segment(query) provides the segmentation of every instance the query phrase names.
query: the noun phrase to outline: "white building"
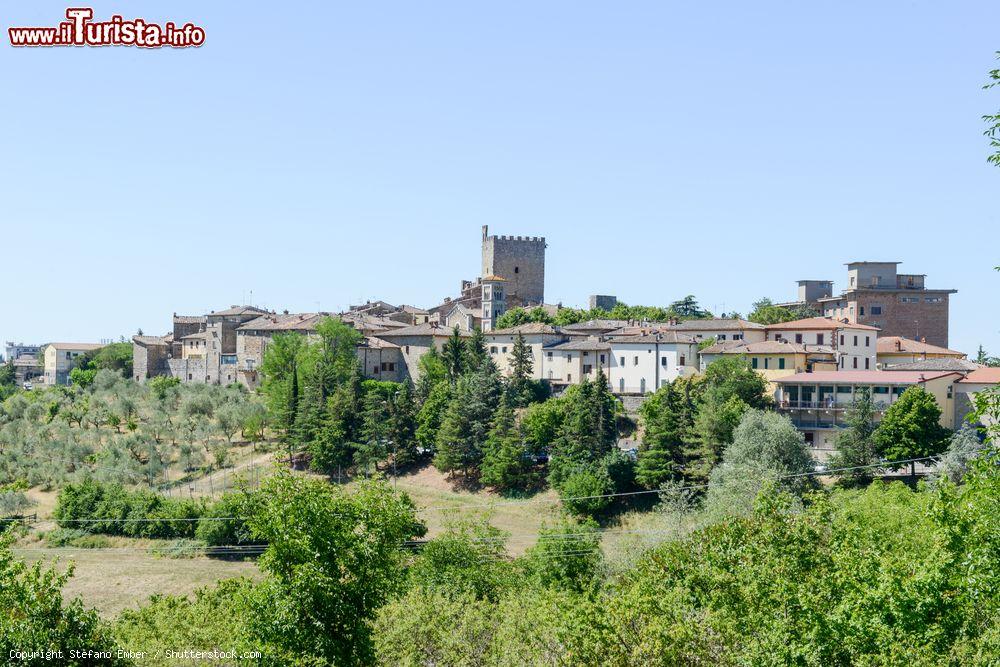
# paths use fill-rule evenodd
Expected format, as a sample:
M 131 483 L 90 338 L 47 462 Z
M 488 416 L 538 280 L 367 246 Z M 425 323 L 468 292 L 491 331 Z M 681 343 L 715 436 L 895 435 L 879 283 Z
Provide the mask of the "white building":
M 698 342 L 693 336 L 670 331 L 631 336 L 612 336 L 608 338 L 611 355 L 610 364 L 606 370 L 613 393 L 620 394 L 643 394 L 655 391 L 678 377 L 697 373 L 698 353 Z
M 771 325 L 767 325 L 765 333 L 766 340 L 779 341 L 821 346 L 832 346 L 839 369 L 846 370 L 876 370 L 878 328 L 862 324 L 852 324 L 826 317 L 814 317 Z
M 732 341 L 759 342 L 765 340 L 765 326 L 756 323 L 741 319 L 710 318 L 712 319 L 695 319 L 676 323 L 668 327 L 673 331 L 689 335 L 699 341 L 707 339 L 713 339 L 721 342 Z

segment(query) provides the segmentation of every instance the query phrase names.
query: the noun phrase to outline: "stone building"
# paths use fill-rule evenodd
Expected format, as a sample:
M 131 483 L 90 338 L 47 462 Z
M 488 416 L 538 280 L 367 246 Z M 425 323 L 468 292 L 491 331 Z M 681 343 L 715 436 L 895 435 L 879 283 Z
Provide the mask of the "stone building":
M 922 274 L 903 274 L 896 271 L 900 262 L 874 262 L 862 261 L 848 263 L 847 287 L 839 296 L 832 293 L 832 284 L 828 281 L 799 281 L 800 301 L 789 305 L 808 305 L 817 309 L 822 315 L 856 324 L 864 324 L 880 328 L 882 336 L 898 336 L 916 340 L 925 340 L 932 345 L 947 347 L 949 324 L 949 297 L 957 291 L 953 289 L 928 288 L 925 283 L 926 276 Z
M 499 276 L 506 281 L 507 304 L 510 308 L 544 303 L 545 241 L 544 237 L 501 236 L 489 235 L 487 225 L 482 227 L 482 265 L 481 276 Z
M 49 386 L 69 384 L 69 373 L 76 366 L 78 357 L 88 352 L 100 349 L 104 344 L 74 343 L 57 342 L 44 345 L 41 349 L 44 384 Z

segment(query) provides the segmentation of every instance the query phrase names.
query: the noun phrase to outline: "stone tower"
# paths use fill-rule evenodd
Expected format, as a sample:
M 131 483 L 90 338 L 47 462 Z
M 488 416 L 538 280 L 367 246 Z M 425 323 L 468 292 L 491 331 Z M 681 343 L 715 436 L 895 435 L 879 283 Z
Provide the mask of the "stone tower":
M 500 236 L 488 234 L 488 226 L 483 225 L 482 230 L 482 276 L 497 276 L 504 279 L 507 306 L 512 308 L 529 304 L 540 304 L 544 302 L 544 272 L 546 243 L 544 237 Z
M 501 277 L 492 275 L 487 275 L 482 278 L 482 332 L 488 332 L 494 329 L 495 322 L 506 310 L 505 280 Z

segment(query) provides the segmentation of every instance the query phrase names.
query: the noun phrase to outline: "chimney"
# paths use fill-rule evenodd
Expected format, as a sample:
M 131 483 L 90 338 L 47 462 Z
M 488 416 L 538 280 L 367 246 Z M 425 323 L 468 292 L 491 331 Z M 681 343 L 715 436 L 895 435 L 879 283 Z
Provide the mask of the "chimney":
M 901 351 L 901 341 L 898 337 L 895 341 L 895 347 L 896 351 Z
M 921 344 L 922 343 L 926 343 L 926 337 L 922 336 L 920 339 Z

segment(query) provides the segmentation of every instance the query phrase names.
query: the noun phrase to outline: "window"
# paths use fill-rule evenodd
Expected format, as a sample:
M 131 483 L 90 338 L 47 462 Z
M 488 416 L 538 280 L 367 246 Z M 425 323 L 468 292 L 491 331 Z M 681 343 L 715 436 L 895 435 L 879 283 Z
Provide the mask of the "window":
M 639 358 L 640 357 L 636 356 L 634 358 L 634 366 L 637 366 L 639 362 Z
M 753 369 L 757 369 L 758 367 L 758 358 L 756 357 L 752 357 L 751 360 L 751 365 Z
M 405 347 L 406 354 L 409 354 L 410 352 L 410 347 L 411 346 L 407 345 Z
M 858 359 L 859 358 L 855 357 L 853 359 L 853 368 L 857 369 L 858 367 Z
M 508 347 L 504 346 L 501 348 L 501 352 L 504 354 L 508 353 L 507 352 L 507 348 Z
M 665 357 L 661 357 L 661 365 L 662 367 L 666 367 L 667 365 L 667 357 L 663 356 Z
M 816 336 L 816 340 L 818 345 L 823 345 L 824 343 L 824 334 L 820 333 L 819 332 Z
M 926 297 L 925 299 L 925 303 L 940 303 L 943 301 L 943 297 Z
M 589 357 L 589 352 L 585 351 L 582 354 L 583 357 Z
M 491 346 L 490 349 L 490 353 L 492 354 L 496 354 L 497 352 L 497 347 L 495 346 Z
M 717 336 L 717 340 L 723 341 L 721 340 L 726 340 L 726 335 L 724 334 L 720 334 Z
M 685 356 L 683 355 L 682 354 L 679 358 L 679 365 L 683 366 L 686 365 L 685 362 Z
M 567 382 L 572 382 L 572 375 L 571 373 L 567 373 Z
M 193 375 L 189 373 L 188 375 L 188 379 L 191 380 L 193 380 Z
M 874 316 L 880 316 L 882 313 L 882 307 L 880 306 L 872 306 L 871 309 L 871 315 Z
M 872 393 L 877 394 L 889 394 L 889 387 L 885 386 L 877 386 L 873 388 Z
M 843 334 L 840 335 L 839 343 L 842 347 L 843 346 L 845 342 L 845 338 Z M 856 345 L 856 341 L 855 339 L 855 343 Z
M 949 399 L 953 398 L 953 385 L 948 385 L 947 390 L 946 397 Z
M 865 360 L 865 370 L 869 370 L 870 368 L 870 360 L 871 359 L 867 358 Z
M 583 367 L 583 374 L 590 374 L 592 371 L 592 365 L 586 363 Z
M 858 345 L 858 336 L 856 335 L 854 336 L 853 337 L 853 345 L 856 346 Z
M 515 266 L 514 269 L 514 273 L 517 274 L 519 273 L 519 267 Z
M 391 372 L 395 371 L 395 363 L 393 362 L 389 362 L 388 365 L 388 370 Z
M 740 333 L 741 334 L 733 334 L 732 338 L 734 339 L 732 340 L 743 340 L 744 336 L 744 335 Z
M 859 309 L 859 314 L 860 316 L 864 316 L 865 315 L 865 311 L 863 306 L 860 306 Z
M 547 354 L 548 359 L 552 359 L 553 357 L 553 352 L 549 351 Z
M 767 369 L 769 368 L 769 358 L 765 357 L 764 360 L 764 368 Z
M 388 367 L 388 366 L 387 362 L 382 362 L 380 368 L 381 371 L 387 371 Z
M 865 345 L 866 347 L 870 346 L 870 338 L 871 337 L 867 336 L 865 338 Z
M 904 296 L 899 300 L 903 303 L 918 303 L 919 301 L 919 297 L 910 297 Z
M 796 335 L 795 333 L 795 342 L 798 343 L 802 343 L 803 339 L 803 335 L 801 333 L 797 333 Z
M 841 357 L 840 360 L 840 368 L 844 368 L 845 366 L 845 357 Z
M 600 354 L 599 357 L 599 363 L 603 365 L 604 363 L 605 365 L 605 356 L 604 354 Z
M 836 387 L 836 393 L 841 394 L 851 394 L 852 391 L 850 386 L 841 385 Z
M 778 366 L 779 370 L 785 368 L 785 359 L 786 358 L 782 357 L 778 359 Z

